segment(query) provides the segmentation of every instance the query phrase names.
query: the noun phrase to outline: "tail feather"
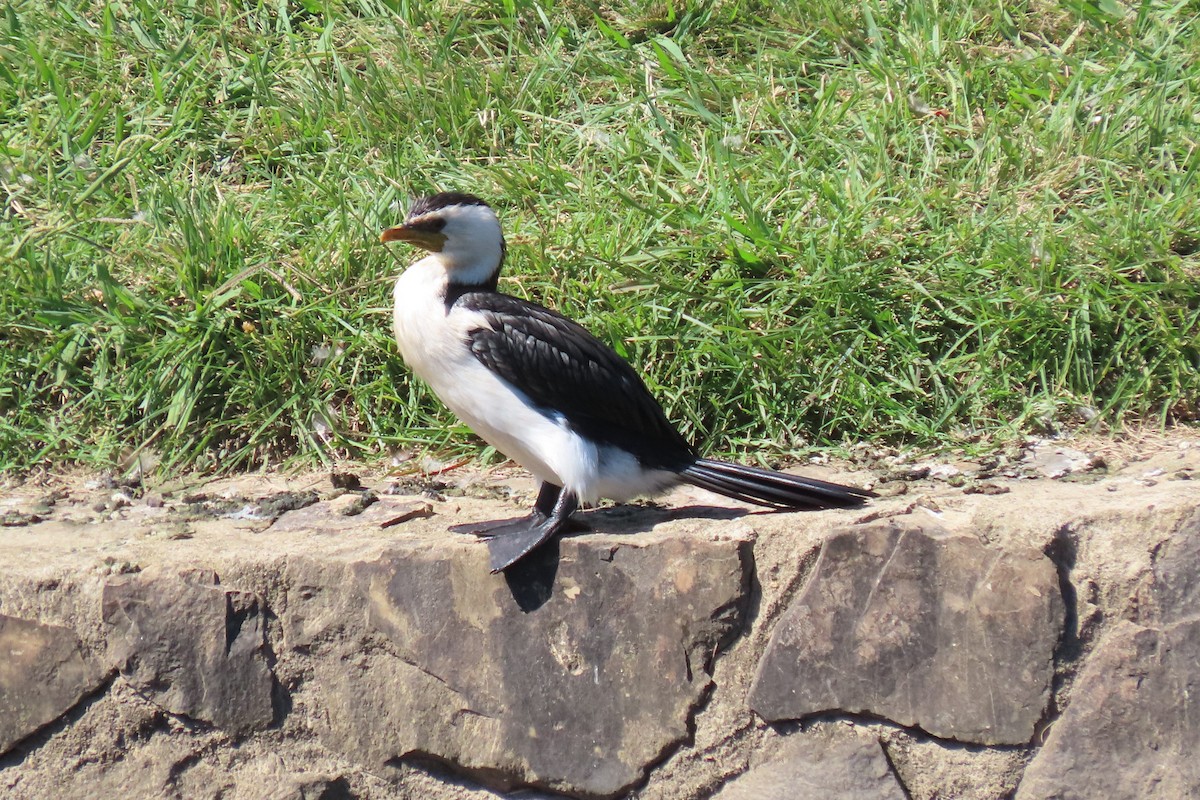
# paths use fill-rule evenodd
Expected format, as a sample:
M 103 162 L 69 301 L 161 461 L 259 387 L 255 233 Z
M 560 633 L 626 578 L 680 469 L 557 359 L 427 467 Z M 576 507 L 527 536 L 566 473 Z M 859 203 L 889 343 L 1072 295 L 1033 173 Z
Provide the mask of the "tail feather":
M 851 508 L 861 506 L 867 499 L 876 496 L 871 491 L 765 469 L 705 459 L 700 459 L 683 470 L 680 477 L 687 482 L 737 500 L 779 509 Z
M 708 477 L 695 470 L 683 473 L 684 480 L 694 485 L 725 496 L 745 502 L 762 505 L 766 502 L 757 497 L 752 496 L 721 482 L 720 479 Z M 786 507 L 771 502 L 770 507 L 781 508 Z

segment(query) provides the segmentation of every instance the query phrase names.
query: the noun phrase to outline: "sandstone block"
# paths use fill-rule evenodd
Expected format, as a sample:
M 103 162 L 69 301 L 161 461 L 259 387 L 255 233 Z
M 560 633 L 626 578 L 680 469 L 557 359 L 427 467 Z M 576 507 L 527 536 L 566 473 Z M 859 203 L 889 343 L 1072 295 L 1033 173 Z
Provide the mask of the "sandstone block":
M 1200 615 L 1200 510 L 1193 514 L 1159 546 L 1153 554 L 1150 580 L 1144 591 L 1139 592 L 1139 621 L 1146 625 L 1167 624 Z
M 892 772 L 878 740 L 871 738 L 856 738 L 833 742 L 795 733 L 785 745 L 779 756 L 750 770 L 727 784 L 714 796 L 712 800 L 905 800 L 905 794 Z
M 1096 647 L 1073 689 L 1070 704 L 1051 728 L 1046 742 L 1028 768 L 1017 791 L 1018 800 L 1045 798 L 1068 800 L 1103 797 L 1108 800 L 1200 797 L 1200 717 L 1189 704 L 1200 692 L 1200 619 L 1193 619 L 1158 630 L 1123 621 Z
M 110 579 L 102 591 L 102 617 L 108 628 L 108 660 L 143 695 L 167 711 L 207 722 L 236 734 L 266 728 L 274 718 L 272 702 L 273 676 L 267 662 L 263 606 L 254 594 L 220 587 L 213 571 L 198 569 L 178 574 L 156 571 Z
M 1149 579 L 1138 596 L 1138 622 L 1121 621 L 1099 642 L 1082 669 L 1062 716 L 1050 727 L 1047 741 L 1026 771 L 1016 795 L 1020 800 L 1091 798 L 1176 798 L 1200 796 L 1200 715 L 1191 709 L 1190 700 L 1200 696 L 1200 517 L 1196 512 L 1155 551 Z
M 974 537 L 950 534 L 935 526 L 886 523 L 847 529 L 824 543 L 813 574 L 776 626 L 750 691 L 750 706 L 767 721 L 802 718 L 814 714 L 837 711 L 875 715 L 946 738 L 986 744 L 1027 743 L 1049 700 L 1054 650 L 1064 625 L 1064 609 L 1053 564 L 1041 553 L 1016 554 L 989 548 Z
M 104 673 L 84 660 L 75 632 L 67 628 L 0 614 L 0 753 L 6 752 L 10 747 L 68 711 L 86 695 L 100 686 L 104 679 Z
M 429 762 L 450 766 L 496 788 L 527 784 L 587 797 L 614 797 L 641 779 L 650 766 L 687 737 L 690 714 L 710 687 L 710 660 L 741 628 L 751 567 L 749 543 L 650 536 L 643 547 L 615 537 L 564 538 L 557 570 L 542 580 L 527 575 L 519 587 L 488 574 L 486 547 L 400 547 L 375 560 L 355 563 L 345 572 L 296 561 L 284 622 L 289 644 L 313 654 L 315 690 L 328 721 L 321 735 L 327 743 L 373 767 Z M 346 607 L 358 609 L 361 631 L 331 630 Z M 516 596 L 533 592 L 544 600 L 522 610 Z

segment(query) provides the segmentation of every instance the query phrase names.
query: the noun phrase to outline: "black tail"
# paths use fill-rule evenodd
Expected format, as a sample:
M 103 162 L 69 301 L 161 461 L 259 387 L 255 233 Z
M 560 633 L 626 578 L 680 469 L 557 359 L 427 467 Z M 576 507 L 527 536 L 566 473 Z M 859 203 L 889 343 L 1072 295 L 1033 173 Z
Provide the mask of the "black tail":
M 705 459 L 700 459 L 683 470 L 680 477 L 686 482 L 738 500 L 779 509 L 851 508 L 860 506 L 875 494 L 866 490 L 764 469 Z

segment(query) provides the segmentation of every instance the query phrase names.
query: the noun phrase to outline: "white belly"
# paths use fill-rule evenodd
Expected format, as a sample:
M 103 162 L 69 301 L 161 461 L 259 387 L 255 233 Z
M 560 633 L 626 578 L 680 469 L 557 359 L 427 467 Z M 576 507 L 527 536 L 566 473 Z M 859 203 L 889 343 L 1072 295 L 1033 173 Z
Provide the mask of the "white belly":
M 633 457 L 614 448 L 595 445 L 572 431 L 561 416 L 535 409 L 526 396 L 485 367 L 469 350 L 468 331 L 487 326 L 483 316 L 457 307 L 448 314 L 442 299 L 445 275 L 441 266 L 426 259 L 410 267 L 398 280 L 394 291 L 394 332 L 402 356 L 412 371 L 429 385 L 442 402 L 485 441 L 532 473 L 539 481 L 548 481 L 576 493 L 583 502 L 594 502 L 602 497 L 620 500 L 654 493 L 675 482 L 674 473 L 644 470 Z

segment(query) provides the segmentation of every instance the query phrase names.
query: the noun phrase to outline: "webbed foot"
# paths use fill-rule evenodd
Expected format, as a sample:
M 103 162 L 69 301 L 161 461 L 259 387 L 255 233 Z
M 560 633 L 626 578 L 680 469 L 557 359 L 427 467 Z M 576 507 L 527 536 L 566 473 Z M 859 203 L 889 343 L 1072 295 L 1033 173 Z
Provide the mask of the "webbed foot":
M 482 537 L 503 536 L 513 531 L 538 525 L 546 520 L 546 515 L 535 511 L 523 517 L 493 520 L 452 525 L 447 529 L 451 532 Z
M 578 508 L 578 500 L 575 494 L 549 483 L 543 483 L 533 512 L 525 518 L 491 523 L 482 532 L 489 548 L 491 571 L 497 573 L 513 565 L 566 528 L 570 516 Z M 477 525 L 470 527 L 472 532 L 483 529 Z
M 491 572 L 498 573 L 512 566 L 558 534 L 563 526 L 562 521 L 547 519 L 540 524 L 520 526 L 516 525 L 502 533 L 498 531 L 485 540 L 489 549 Z

